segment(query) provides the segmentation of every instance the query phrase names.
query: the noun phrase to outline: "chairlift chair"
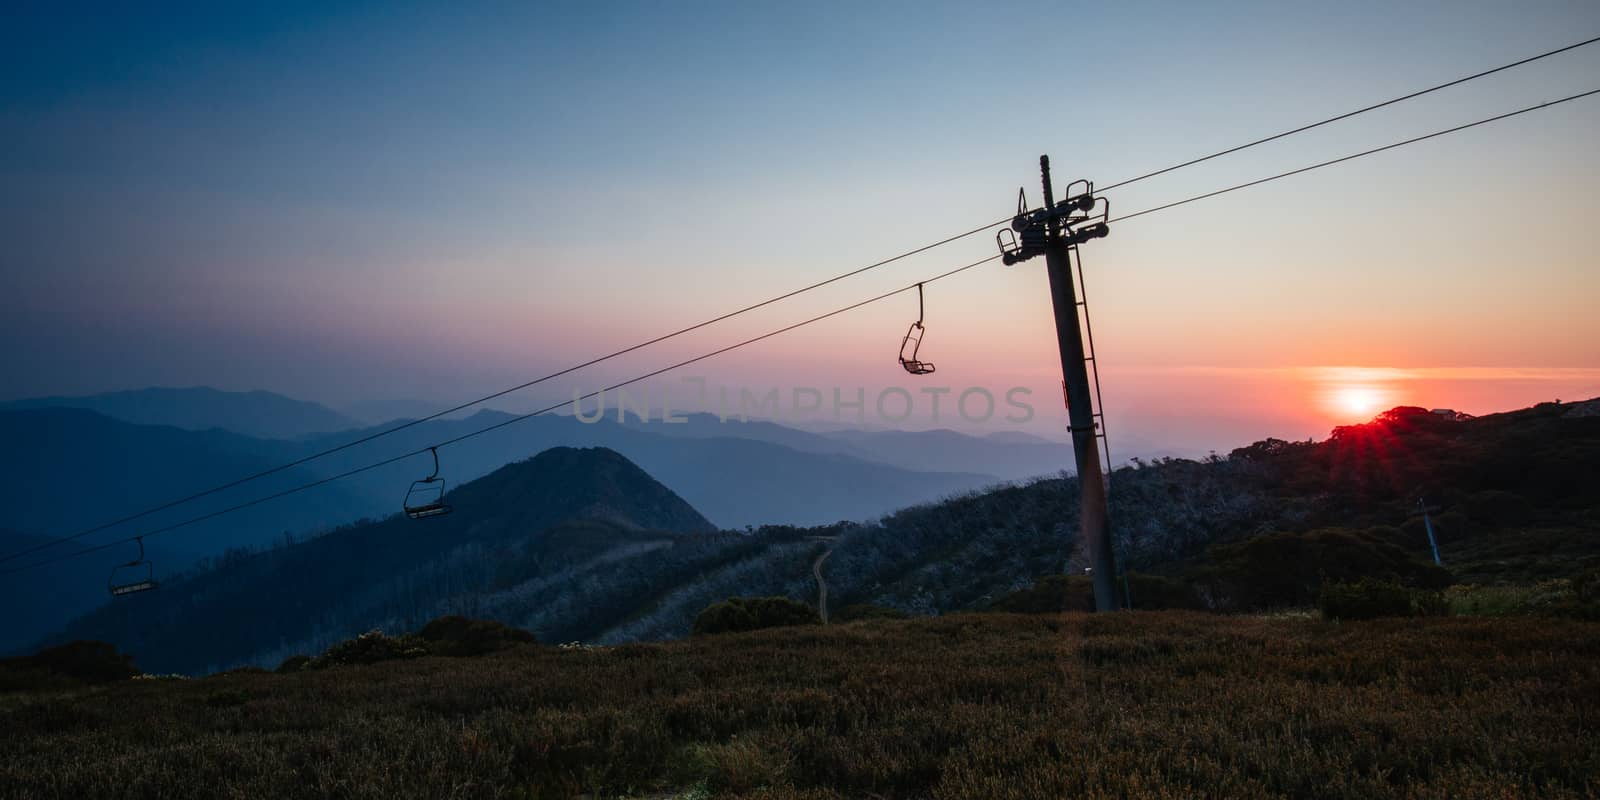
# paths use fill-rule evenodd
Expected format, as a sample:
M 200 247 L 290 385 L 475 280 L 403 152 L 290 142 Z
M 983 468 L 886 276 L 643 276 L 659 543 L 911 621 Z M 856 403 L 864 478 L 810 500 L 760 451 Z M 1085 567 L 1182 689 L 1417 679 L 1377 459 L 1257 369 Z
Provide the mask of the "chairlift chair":
M 142 537 L 138 537 L 139 555 L 137 559 L 114 567 L 108 579 L 108 591 L 112 597 L 121 597 L 158 588 L 159 584 L 153 577 L 153 564 L 145 559 Z
M 403 503 L 404 512 L 412 519 L 421 519 L 445 515 L 454 511 L 451 506 L 443 502 L 446 486 L 445 481 L 439 477 L 439 464 L 436 448 L 430 447 L 434 462 L 434 471 L 428 477 L 412 483 Z
M 919 317 L 911 325 L 903 339 L 899 354 L 899 363 L 911 375 L 924 375 L 934 373 L 936 368 L 932 362 L 919 360 L 918 353 L 925 332 L 923 304 L 923 286 L 920 282 L 917 286 L 919 298 Z

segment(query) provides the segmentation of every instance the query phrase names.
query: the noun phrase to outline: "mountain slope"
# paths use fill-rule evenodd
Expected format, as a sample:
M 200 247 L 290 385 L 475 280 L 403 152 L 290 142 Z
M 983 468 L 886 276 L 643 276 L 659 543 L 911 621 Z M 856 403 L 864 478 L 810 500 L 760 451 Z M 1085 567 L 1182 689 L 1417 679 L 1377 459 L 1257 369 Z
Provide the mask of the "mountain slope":
M 125 598 L 72 624 L 61 637 L 110 640 L 142 654 L 153 669 L 194 670 L 262 658 L 262 654 L 281 647 L 314 649 L 378 625 L 425 620 L 451 609 L 470 609 L 477 596 L 507 582 L 672 545 L 675 541 L 708 535 L 712 525 L 684 501 L 612 450 L 557 448 L 503 468 L 446 495 L 454 514 L 417 521 L 400 516 L 337 530 L 327 535 L 267 552 L 226 558 L 217 568 L 185 578 L 168 579 L 160 590 Z
M 1154 576 L 1135 584 L 1135 608 L 1170 603 L 1229 611 L 1306 604 L 1329 576 L 1397 578 L 1436 588 L 1439 581 L 1522 584 L 1600 573 L 1600 416 L 1585 416 L 1586 404 L 1543 406 L 1463 421 L 1441 419 L 1422 409 L 1395 409 L 1367 424 L 1339 428 L 1323 443 L 1266 440 L 1202 462 L 1171 458 L 1117 470 L 1111 481 L 1111 524 L 1121 565 Z M 626 623 L 599 635 L 606 642 L 681 636 L 699 609 L 732 595 L 781 595 L 812 602 L 817 588 L 807 569 L 811 557 L 831 549 L 825 569 L 832 608 L 866 602 L 924 615 L 976 609 L 1049 576 L 1080 574 L 1085 564 L 1077 542 L 1078 483 L 1067 476 L 902 510 L 875 523 L 758 531 L 773 546 L 736 564 L 680 586 Z M 1435 506 L 1432 522 L 1449 573 L 1433 566 L 1417 497 Z M 802 542 L 816 536 L 807 557 L 797 557 L 784 542 Z
M 359 425 L 356 421 L 317 403 L 298 400 L 266 391 L 230 392 L 205 387 L 177 388 L 154 387 L 77 397 L 43 397 L 0 403 L 0 410 L 51 408 L 75 408 L 93 411 L 121 421 L 144 425 L 163 425 L 197 431 L 218 428 L 257 438 L 290 439 L 310 434 L 345 430 Z

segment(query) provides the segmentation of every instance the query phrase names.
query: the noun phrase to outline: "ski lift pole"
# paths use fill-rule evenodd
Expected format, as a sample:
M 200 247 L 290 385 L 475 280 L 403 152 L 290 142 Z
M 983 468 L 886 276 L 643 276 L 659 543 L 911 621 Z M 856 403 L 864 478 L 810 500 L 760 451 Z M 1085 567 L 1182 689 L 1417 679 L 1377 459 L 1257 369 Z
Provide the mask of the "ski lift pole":
M 1085 538 L 1091 563 L 1096 611 L 1106 611 L 1119 609 L 1116 582 L 1118 574 L 1109 531 L 1107 497 L 1098 444 L 1094 407 L 1069 251 L 1058 217 L 1053 214 L 1048 217 L 1045 251 L 1071 433 L 1080 488 L 1080 535 Z M 1040 163 L 1044 195 L 1044 210 L 1056 209 L 1047 156 L 1040 156 Z

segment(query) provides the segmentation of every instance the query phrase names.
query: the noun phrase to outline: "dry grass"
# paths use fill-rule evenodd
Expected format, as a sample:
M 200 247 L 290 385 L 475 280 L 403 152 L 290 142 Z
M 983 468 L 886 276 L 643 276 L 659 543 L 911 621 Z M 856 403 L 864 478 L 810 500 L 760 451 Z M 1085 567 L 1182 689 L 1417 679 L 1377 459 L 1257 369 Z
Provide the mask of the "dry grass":
M 532 647 L 475 659 L 431 658 L 285 675 L 235 674 L 195 680 L 133 680 L 101 688 L 0 696 L 0 794 L 9 797 L 446 797 L 697 796 L 948 798 L 1137 797 L 1582 797 L 1600 794 L 1600 758 L 1595 699 L 1600 697 L 1600 623 L 1530 619 L 1416 619 L 1337 624 L 1307 619 L 1136 612 L 1102 617 L 977 615 L 763 631 L 664 644 L 588 649 Z

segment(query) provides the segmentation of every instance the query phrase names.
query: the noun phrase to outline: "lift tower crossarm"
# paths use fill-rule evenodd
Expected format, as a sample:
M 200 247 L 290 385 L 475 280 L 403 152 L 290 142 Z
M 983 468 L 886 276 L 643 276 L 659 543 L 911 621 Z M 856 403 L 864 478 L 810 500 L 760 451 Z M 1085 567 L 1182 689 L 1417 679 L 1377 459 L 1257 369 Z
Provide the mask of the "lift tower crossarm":
M 1107 493 L 1097 441 L 1096 414 L 1092 394 L 1069 249 L 1089 239 L 1105 236 L 1109 231 L 1104 219 L 1085 215 L 1095 206 L 1092 190 L 1056 205 L 1047 155 L 1039 157 L 1044 195 L 1044 207 L 1038 211 L 1019 214 L 1016 223 L 1021 226 L 1022 241 L 1008 248 L 1002 240 L 1006 264 L 1025 260 L 1042 252 L 1046 259 L 1071 433 L 1081 494 L 1080 507 L 1080 535 L 1084 537 L 1091 562 L 1096 611 L 1106 611 L 1120 608 L 1115 586 L 1116 570 L 1108 522 Z

